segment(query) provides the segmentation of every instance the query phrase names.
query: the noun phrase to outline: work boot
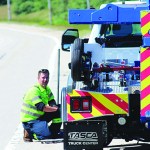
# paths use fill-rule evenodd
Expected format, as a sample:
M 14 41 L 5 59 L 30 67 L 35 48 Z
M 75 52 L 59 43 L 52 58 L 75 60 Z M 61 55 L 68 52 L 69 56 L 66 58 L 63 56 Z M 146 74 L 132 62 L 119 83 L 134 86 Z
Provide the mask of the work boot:
M 23 138 L 24 142 L 32 142 L 32 139 L 27 131 L 28 130 L 24 130 L 24 134 Z

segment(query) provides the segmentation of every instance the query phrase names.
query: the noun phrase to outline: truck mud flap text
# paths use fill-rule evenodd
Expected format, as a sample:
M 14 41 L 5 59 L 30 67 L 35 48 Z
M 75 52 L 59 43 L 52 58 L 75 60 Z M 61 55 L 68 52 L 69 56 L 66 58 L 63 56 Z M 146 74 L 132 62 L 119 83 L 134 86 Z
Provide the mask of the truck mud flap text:
M 105 140 L 107 137 L 107 125 L 106 121 L 102 121 L 98 120 L 94 121 L 89 120 L 91 121 L 87 121 L 69 122 L 64 122 L 64 149 L 67 150 L 83 150 L 81 149 L 88 150 L 102 150 L 103 148 L 103 144 Z

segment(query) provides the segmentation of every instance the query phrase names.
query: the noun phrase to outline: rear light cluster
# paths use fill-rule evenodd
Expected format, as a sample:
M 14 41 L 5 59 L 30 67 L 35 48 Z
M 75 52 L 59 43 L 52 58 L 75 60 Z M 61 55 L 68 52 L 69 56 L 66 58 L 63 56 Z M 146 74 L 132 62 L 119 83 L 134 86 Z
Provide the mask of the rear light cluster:
M 70 102 L 71 107 L 69 108 L 71 108 L 71 112 L 91 112 L 92 110 L 92 102 L 91 97 L 71 97 Z

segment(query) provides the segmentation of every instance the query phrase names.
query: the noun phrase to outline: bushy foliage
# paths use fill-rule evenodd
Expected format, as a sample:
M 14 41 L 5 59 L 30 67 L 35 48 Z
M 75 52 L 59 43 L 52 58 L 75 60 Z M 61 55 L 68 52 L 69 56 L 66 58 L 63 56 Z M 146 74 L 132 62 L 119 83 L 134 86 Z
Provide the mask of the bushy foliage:
M 74 0 L 68 2 L 68 9 L 72 8 L 76 9 L 80 9 L 78 8 L 82 9 L 86 8 L 86 0 L 82 1 L 84 0 L 80 1 L 74 1 L 76 0 L 72 1 Z
M 29 13 L 33 12 L 38 11 L 46 7 L 47 5 L 47 1 L 39 0 L 12 0 L 13 10 L 14 13 L 17 14 L 25 13 Z
M 65 7 L 65 3 L 62 2 L 62 0 L 51 0 L 51 6 L 53 14 L 54 15 L 63 13 L 65 10 L 66 12 Z
M 13 10 L 16 14 L 27 13 L 35 12 L 48 7 L 48 0 L 12 0 L 13 6 Z M 54 15 L 57 14 L 66 12 L 69 9 L 74 8 L 79 9 L 83 9 L 87 8 L 87 0 L 50 0 L 51 4 L 52 11 Z M 106 0 L 89 0 L 90 4 L 90 6 L 95 8 L 99 8 L 100 4 L 105 2 L 106 4 Z
M 68 9 L 85 9 L 88 7 L 87 4 L 87 0 L 49 0 L 51 3 L 51 8 L 52 24 L 54 24 L 61 25 L 66 23 L 67 21 L 68 23 Z M 45 13 L 47 10 L 47 14 L 49 13 L 48 6 L 48 0 L 11 0 L 12 2 L 12 8 L 13 12 L 17 15 L 24 14 L 32 14 L 39 11 L 45 10 Z M 99 9 L 100 5 L 106 3 L 104 4 L 114 1 L 118 1 L 116 0 L 89 0 L 90 3 L 90 7 L 97 9 Z M 43 16 L 42 19 L 44 19 Z
M 4 5 L 7 4 L 7 0 L 0 0 L 0 5 Z

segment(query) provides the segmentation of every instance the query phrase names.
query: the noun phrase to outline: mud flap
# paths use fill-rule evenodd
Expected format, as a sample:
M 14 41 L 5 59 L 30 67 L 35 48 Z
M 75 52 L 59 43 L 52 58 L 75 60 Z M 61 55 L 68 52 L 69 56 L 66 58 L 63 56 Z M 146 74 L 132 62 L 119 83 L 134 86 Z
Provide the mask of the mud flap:
M 107 138 L 107 123 L 106 121 L 94 120 L 95 121 L 91 120 L 89 121 L 85 120 L 87 121 L 64 122 L 64 150 L 98 150 L 102 150 L 103 149 L 103 145 Z

